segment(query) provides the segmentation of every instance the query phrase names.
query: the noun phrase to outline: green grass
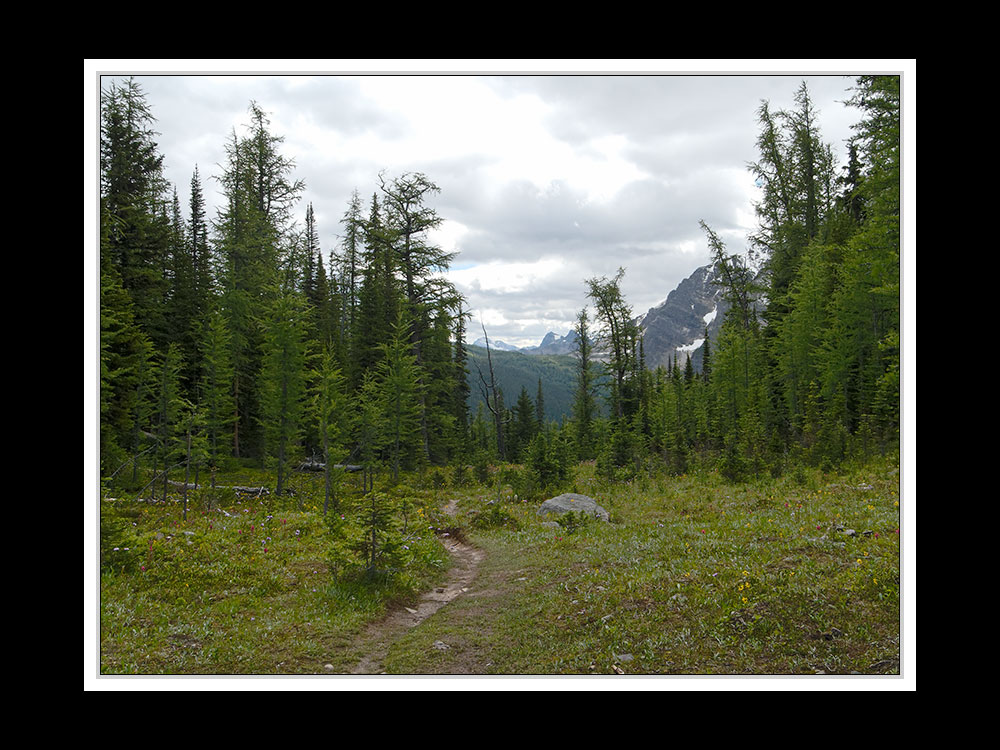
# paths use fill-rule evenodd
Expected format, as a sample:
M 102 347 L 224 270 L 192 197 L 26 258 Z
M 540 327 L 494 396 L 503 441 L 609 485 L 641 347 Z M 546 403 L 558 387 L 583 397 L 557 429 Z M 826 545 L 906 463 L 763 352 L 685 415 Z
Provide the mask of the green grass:
M 487 552 L 475 592 L 435 615 L 437 620 L 411 632 L 389 653 L 388 670 L 400 673 L 450 673 L 469 669 L 486 674 L 666 674 L 701 675 L 874 674 L 897 673 L 900 653 L 898 475 L 891 466 L 840 477 L 813 476 L 809 487 L 782 480 L 743 486 L 729 486 L 714 476 L 656 480 L 612 486 L 581 476 L 575 489 L 598 499 L 612 514 L 611 524 L 592 522 L 573 532 L 539 525 L 532 506 L 523 505 L 516 514 L 520 530 L 499 529 L 472 536 Z M 474 514 L 480 502 L 469 496 L 464 507 Z M 441 640 L 448 648 L 431 648 L 431 640 Z
M 327 567 L 330 545 L 316 477 L 295 475 L 296 499 L 222 503 L 222 510 L 204 511 L 196 499 L 185 523 L 176 504 L 115 503 L 113 513 L 126 521 L 125 539 L 137 548 L 124 571 L 102 574 L 100 588 L 101 674 L 291 674 L 347 671 L 359 657 L 357 636 L 367 624 L 440 580 L 447 565 L 429 527 L 453 524 L 487 553 L 471 590 L 395 641 L 382 665 L 390 674 L 564 675 L 704 675 L 899 674 L 900 593 L 899 472 L 892 463 L 834 475 L 814 473 L 731 486 L 715 474 L 674 478 L 663 476 L 610 485 L 596 478 L 590 466 L 581 466 L 570 489 L 593 496 L 612 513 L 611 523 L 592 521 L 573 528 L 541 524 L 534 505 L 484 486 L 413 490 L 412 522 L 428 526 L 423 548 L 394 584 L 337 581 Z M 458 500 L 459 518 L 445 521 L 436 511 L 449 500 Z M 269 484 L 266 475 L 245 473 L 237 484 Z
M 388 607 L 412 600 L 416 592 L 440 580 L 447 567 L 447 554 L 430 529 L 432 510 L 424 512 L 427 494 L 417 492 L 411 531 L 424 518 L 416 545 L 423 554 L 392 580 L 371 584 L 351 578 L 335 579 L 328 567 L 331 548 L 330 535 L 322 511 L 322 492 L 318 477 L 298 474 L 293 481 L 296 498 L 239 500 L 229 494 L 206 511 L 203 496 L 193 497 L 186 522 L 176 497 L 166 504 L 129 501 L 105 502 L 102 512 L 125 521 L 125 532 L 115 541 L 121 555 L 128 547 L 124 568 L 103 573 L 100 580 L 100 669 L 102 674 L 267 674 L 324 673 L 328 664 L 340 672 L 349 668 L 351 638 L 367 623 L 381 616 Z M 220 476 L 219 484 L 267 485 L 267 475 L 243 472 L 239 475 Z

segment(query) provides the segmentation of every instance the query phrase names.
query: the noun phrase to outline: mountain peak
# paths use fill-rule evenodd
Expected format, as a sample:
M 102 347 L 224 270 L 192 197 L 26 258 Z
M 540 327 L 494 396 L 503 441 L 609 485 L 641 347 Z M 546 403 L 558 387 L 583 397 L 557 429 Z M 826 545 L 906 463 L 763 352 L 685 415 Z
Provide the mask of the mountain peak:
M 643 332 L 647 366 L 653 368 L 671 363 L 676 355 L 678 362 L 682 362 L 690 355 L 696 368 L 700 368 L 700 348 L 708 328 L 710 338 L 714 339 L 723 316 L 724 304 L 721 287 L 714 283 L 715 275 L 713 265 L 707 265 L 698 268 L 669 294 L 664 302 L 648 311 L 639 321 Z

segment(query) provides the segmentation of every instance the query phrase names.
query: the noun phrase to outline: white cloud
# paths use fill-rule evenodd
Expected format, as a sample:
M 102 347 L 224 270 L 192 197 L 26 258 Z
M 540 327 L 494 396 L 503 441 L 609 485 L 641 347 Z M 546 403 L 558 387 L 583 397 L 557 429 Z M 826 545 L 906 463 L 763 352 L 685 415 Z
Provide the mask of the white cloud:
M 699 220 L 707 221 L 736 253 L 757 221 L 752 209 L 755 191 L 745 165 L 755 158 L 756 109 L 764 98 L 776 108 L 789 107 L 802 76 L 538 75 L 511 76 L 446 75 L 250 76 L 140 76 L 154 115 L 169 178 L 185 203 L 193 167 L 198 164 L 208 202 L 218 201 L 218 188 L 211 178 L 220 173 L 226 139 L 246 122 L 251 99 L 271 115 L 273 129 L 306 185 L 302 206 L 312 202 L 325 250 L 333 249 L 352 191 L 357 190 L 366 204 L 377 190 L 377 173 L 423 172 L 442 189 L 430 202 L 445 221 L 431 239 L 443 249 L 459 253 L 449 275 L 498 330 L 489 333 L 507 341 L 565 332 L 586 300 L 586 278 L 612 275 L 619 266 L 627 268 L 623 289 L 638 314 L 659 302 L 709 256 Z M 824 136 L 841 156 L 852 115 L 837 102 L 846 99 L 850 78 L 814 76 L 809 81 Z M 628 61 L 605 61 L 595 69 L 615 69 Z M 443 64 L 439 69 L 465 70 L 461 64 Z
M 530 291 L 541 291 L 547 286 L 549 281 L 566 266 L 560 258 L 543 258 L 533 262 L 522 262 L 508 263 L 496 261 L 477 265 L 470 268 L 450 271 L 447 275 L 458 287 L 472 290 L 491 293 L 514 294 Z

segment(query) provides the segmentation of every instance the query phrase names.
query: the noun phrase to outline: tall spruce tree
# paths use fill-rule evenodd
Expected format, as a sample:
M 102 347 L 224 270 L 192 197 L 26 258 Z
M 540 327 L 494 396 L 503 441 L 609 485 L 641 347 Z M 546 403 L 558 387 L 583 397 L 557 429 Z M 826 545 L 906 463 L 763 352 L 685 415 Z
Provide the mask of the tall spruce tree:
M 354 332 L 359 302 L 359 289 L 361 284 L 363 252 L 365 233 L 365 221 L 363 215 L 363 205 L 359 194 L 356 189 L 352 194 L 348 208 L 342 218 L 343 233 L 340 248 L 339 262 L 344 301 L 346 330 Z
M 396 276 L 397 266 L 389 236 L 384 226 L 377 193 L 372 198 L 369 217 L 364 226 L 364 248 L 362 277 L 354 326 L 352 331 L 349 376 L 353 388 L 359 387 L 365 373 L 371 370 L 378 362 L 382 345 L 388 342 L 390 333 L 401 308 L 401 294 Z
M 513 461 L 522 461 L 526 455 L 532 439 L 537 432 L 537 426 L 535 406 L 531 399 L 526 387 L 522 387 L 512 410 L 510 428 L 508 432 L 509 442 L 507 447 L 509 459 Z
M 169 200 L 167 185 L 163 175 L 163 157 L 159 152 L 152 127 L 155 120 L 140 84 L 131 78 L 124 82 L 111 81 L 101 92 L 100 185 L 102 231 L 102 254 L 107 256 L 132 304 L 135 323 L 149 336 L 155 348 L 162 349 L 170 339 L 163 305 L 169 291 L 167 276 L 170 230 L 167 208 Z

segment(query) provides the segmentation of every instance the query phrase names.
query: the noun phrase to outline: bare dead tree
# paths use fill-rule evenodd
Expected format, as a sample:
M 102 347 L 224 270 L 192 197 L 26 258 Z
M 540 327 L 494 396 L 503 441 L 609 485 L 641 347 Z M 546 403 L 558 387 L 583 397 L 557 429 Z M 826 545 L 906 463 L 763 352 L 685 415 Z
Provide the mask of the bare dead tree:
M 479 377 L 479 388 L 488 409 L 493 416 L 497 442 L 498 454 L 501 460 L 505 459 L 505 446 L 503 425 L 510 419 L 506 416 L 501 392 L 496 382 L 488 336 L 484 325 L 482 324 L 487 353 L 487 360 L 489 372 L 489 382 L 485 377 L 478 363 L 476 365 Z

